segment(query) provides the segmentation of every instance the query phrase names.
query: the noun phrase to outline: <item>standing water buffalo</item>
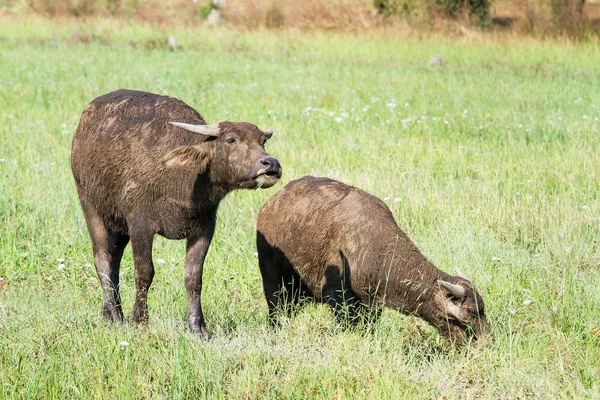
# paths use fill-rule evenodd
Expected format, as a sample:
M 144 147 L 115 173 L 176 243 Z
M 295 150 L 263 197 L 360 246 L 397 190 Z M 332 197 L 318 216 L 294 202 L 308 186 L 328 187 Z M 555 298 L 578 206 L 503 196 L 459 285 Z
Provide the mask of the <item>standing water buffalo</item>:
M 307 176 L 291 182 L 269 200 L 260 210 L 257 227 L 257 243 L 259 262 L 271 322 L 276 323 L 277 312 L 285 300 L 296 305 L 301 297 L 307 297 L 330 305 L 340 321 L 356 321 L 359 316 L 377 317 L 383 305 L 407 314 L 415 314 L 436 327 L 442 335 L 463 344 L 469 336 L 480 337 L 488 331 L 483 300 L 466 277 L 458 270 L 459 276 L 450 276 L 430 263 L 397 225 L 392 214 L 383 201 L 359 189 L 330 179 Z
M 123 318 L 119 292 L 119 267 L 124 248 L 131 241 L 135 270 L 136 297 L 131 320 L 142 324 L 148 319 L 147 296 L 154 274 L 152 247 L 154 234 L 159 234 L 169 239 L 186 239 L 185 280 L 187 295 L 187 318 L 190 330 L 201 337 L 209 338 L 201 307 L 201 293 L 203 265 L 214 232 L 218 205 L 228 192 L 242 188 L 270 187 L 281 177 L 280 163 L 265 151 L 264 146 L 273 133 L 269 130 L 264 131 L 249 123 L 223 122 L 217 125 L 207 125 L 199 113 L 180 100 L 138 91 L 118 90 L 94 99 L 84 110 L 73 139 L 71 161 L 74 178 L 93 246 L 94 262 L 103 290 L 103 317 L 119 323 Z

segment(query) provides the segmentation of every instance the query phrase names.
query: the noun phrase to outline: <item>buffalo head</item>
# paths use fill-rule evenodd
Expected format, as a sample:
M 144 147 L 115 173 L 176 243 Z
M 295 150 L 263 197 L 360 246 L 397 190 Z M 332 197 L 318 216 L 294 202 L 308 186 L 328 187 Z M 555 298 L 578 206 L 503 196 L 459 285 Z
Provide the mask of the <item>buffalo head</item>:
M 281 176 L 282 170 L 278 160 L 272 157 L 265 151 L 264 146 L 266 142 L 274 133 L 270 130 L 262 130 L 250 123 L 225 121 L 215 125 L 196 125 L 177 122 L 171 122 L 173 126 L 210 137 L 206 141 L 198 145 L 177 147 L 164 156 L 163 163 L 169 167 L 184 167 L 196 169 L 200 175 L 208 170 L 211 182 L 233 189 L 242 188 L 267 188 L 273 186 Z
M 485 336 L 489 330 L 485 314 L 483 299 L 477 292 L 472 284 L 462 272 L 457 269 L 458 276 L 448 278 L 447 280 L 438 280 L 437 292 L 434 296 L 434 302 L 436 306 L 435 319 L 441 334 L 446 337 L 457 342 L 457 344 L 462 344 L 471 339 L 479 339 Z

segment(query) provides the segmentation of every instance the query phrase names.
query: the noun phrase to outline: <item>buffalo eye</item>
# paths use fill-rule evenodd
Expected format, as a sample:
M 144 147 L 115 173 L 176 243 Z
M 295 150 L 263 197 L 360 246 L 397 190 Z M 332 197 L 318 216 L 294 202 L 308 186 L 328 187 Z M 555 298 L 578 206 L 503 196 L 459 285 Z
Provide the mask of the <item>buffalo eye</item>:
M 236 139 L 231 137 L 226 140 L 226 143 L 232 145 L 237 143 Z
M 478 312 L 480 311 L 476 309 L 468 309 L 468 313 L 472 315 L 472 316 L 479 317 L 482 313 Z

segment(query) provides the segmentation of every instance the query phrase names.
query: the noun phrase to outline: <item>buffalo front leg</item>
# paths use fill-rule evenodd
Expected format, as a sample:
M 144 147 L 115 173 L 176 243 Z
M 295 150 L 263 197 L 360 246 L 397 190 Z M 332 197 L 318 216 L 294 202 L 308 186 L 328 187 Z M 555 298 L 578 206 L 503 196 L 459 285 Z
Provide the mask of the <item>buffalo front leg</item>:
M 185 274 L 184 278 L 187 295 L 187 319 L 190 331 L 195 334 L 206 340 L 210 339 L 210 334 L 206 328 L 201 305 L 202 278 L 204 261 L 207 254 L 214 231 L 214 218 L 209 226 L 204 225 L 204 230 L 199 234 L 192 237 L 188 238 L 185 265 Z
M 148 320 L 148 311 L 147 300 L 149 289 L 152 283 L 154 275 L 154 269 L 152 257 L 153 234 L 150 230 L 135 228 L 130 228 L 130 234 L 132 250 L 134 261 L 136 293 L 135 301 L 132 313 L 132 322 L 139 324 L 145 324 Z

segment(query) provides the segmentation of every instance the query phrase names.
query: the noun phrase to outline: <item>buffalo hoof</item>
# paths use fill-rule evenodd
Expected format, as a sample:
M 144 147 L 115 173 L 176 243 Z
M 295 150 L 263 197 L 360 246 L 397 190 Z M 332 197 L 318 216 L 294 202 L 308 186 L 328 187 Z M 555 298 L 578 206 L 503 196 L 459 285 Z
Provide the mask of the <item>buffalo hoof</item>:
M 146 325 L 148 322 L 148 316 L 147 307 L 139 306 L 134 306 L 132 313 L 131 319 L 134 324 L 141 325 Z
M 200 327 L 198 327 L 194 328 L 190 327 L 191 333 L 199 337 L 201 340 L 208 341 L 211 339 L 211 335 L 204 325 Z
M 111 323 L 115 323 L 119 324 L 123 322 L 123 312 L 119 306 L 113 306 L 106 304 L 103 307 L 102 313 L 104 321 Z

